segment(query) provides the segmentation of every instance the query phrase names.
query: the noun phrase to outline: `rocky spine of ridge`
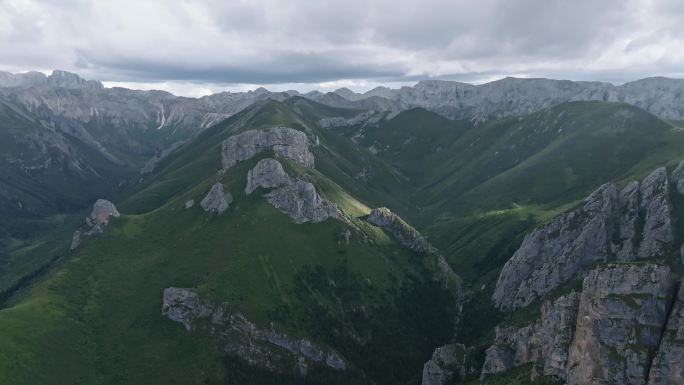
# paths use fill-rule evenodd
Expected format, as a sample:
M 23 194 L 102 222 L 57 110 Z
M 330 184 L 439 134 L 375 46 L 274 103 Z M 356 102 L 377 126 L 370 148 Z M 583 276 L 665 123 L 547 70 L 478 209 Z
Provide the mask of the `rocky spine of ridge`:
M 247 185 L 244 192 L 248 195 L 252 193 L 259 188 L 269 189 L 292 184 L 291 178 L 287 175 L 280 162 L 274 159 L 266 158 L 259 161 L 254 168 L 249 171 L 247 175 Z
M 70 248 L 72 250 L 78 248 L 84 239 L 90 237 L 104 233 L 105 228 L 107 227 L 111 219 L 120 217 L 120 214 L 113 203 L 104 199 L 98 199 L 94 204 L 90 215 L 86 217 L 85 224 L 75 231 L 72 238 L 72 242 Z
M 615 258 L 620 261 L 631 261 L 639 259 L 657 259 L 662 258 L 674 239 L 668 178 L 664 167 L 654 171 L 641 182 L 632 182 L 619 191 L 613 183 L 607 183 L 600 187 L 577 208 L 561 215 L 535 229 L 525 237 L 520 247 L 504 266 L 499 276 L 493 298 L 497 307 L 503 310 L 516 310 L 542 298 L 580 273 L 585 266 Z M 674 183 L 678 184 L 684 173 L 673 173 Z
M 671 312 L 672 298 L 679 284 L 674 281 L 669 267 L 655 264 L 638 264 L 626 263 L 601 266 L 589 272 L 584 280 L 581 295 L 573 292 L 542 305 L 541 319 L 521 328 L 498 326 L 494 343 L 487 351 L 481 377 L 503 372 L 527 363 L 534 363 L 531 376 L 551 375 L 572 385 L 586 385 L 614 383 L 625 384 L 684 384 L 684 345 L 682 334 L 684 293 L 680 290 Z
M 188 332 L 204 330 L 218 337 L 226 353 L 236 355 L 253 365 L 280 372 L 297 371 L 300 375 L 305 376 L 310 365 L 315 364 L 323 365 L 336 370 L 347 370 L 348 362 L 335 350 L 323 348 L 306 339 L 294 339 L 273 329 L 261 329 L 226 303 L 218 304 L 202 298 L 191 289 L 171 287 L 165 289 L 163 294 L 162 315 L 171 320 L 182 324 Z
M 304 132 L 292 128 L 284 127 L 274 127 L 263 130 L 249 130 L 230 137 L 223 142 L 222 147 L 222 166 L 224 170 L 228 170 L 237 163 L 251 158 L 259 153 L 270 150 L 274 152 L 276 156 L 291 160 L 311 169 L 314 165 L 314 158 L 309 149 L 309 139 Z
M 288 215 L 294 222 L 299 224 L 307 222 L 318 223 L 330 218 L 338 218 L 339 215 L 337 205 L 322 198 L 315 189 L 314 185 L 309 182 L 298 180 L 296 182 L 278 188 L 264 195 L 269 203 L 282 212 Z

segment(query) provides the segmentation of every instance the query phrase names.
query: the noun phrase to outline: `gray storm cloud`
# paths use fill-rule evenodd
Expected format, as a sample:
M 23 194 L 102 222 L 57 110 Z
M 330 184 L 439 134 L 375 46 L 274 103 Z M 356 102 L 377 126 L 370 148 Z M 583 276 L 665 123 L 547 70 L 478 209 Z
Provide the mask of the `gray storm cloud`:
M 678 25 L 684 16 L 684 8 L 679 1 L 616 0 L 596 1 L 523 0 L 445 1 L 438 0 L 405 2 L 382 0 L 307 1 L 303 0 L 277 1 L 86 1 L 0 0 L 0 68 L 11 71 L 67 69 L 98 80 L 125 82 L 183 82 L 225 84 L 319 83 L 346 80 L 362 80 L 376 82 L 399 82 L 431 77 L 472 81 L 508 75 L 604 80 L 618 82 L 653 75 L 681 76 L 684 66 L 684 32 Z

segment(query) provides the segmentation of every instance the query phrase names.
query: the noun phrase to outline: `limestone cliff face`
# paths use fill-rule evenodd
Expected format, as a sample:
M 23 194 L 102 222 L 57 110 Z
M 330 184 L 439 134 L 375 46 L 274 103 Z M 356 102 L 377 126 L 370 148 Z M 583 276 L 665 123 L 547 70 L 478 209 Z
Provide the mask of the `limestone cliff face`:
M 98 199 L 93 206 L 90 216 L 86 217 L 85 224 L 75 231 L 72 238 L 71 249 L 72 250 L 76 249 L 81 243 L 84 238 L 102 234 L 109 223 L 110 219 L 120 217 L 120 214 L 114 204 L 108 200 Z
M 507 371 L 515 367 L 531 362 L 535 364 L 532 376 L 547 375 L 564 378 L 566 362 L 568 358 L 568 351 L 574 332 L 579 300 L 579 293 L 572 292 L 552 301 L 547 301 L 542 306 L 540 319 L 529 325 L 518 329 L 508 326 L 498 326 L 495 331 L 495 339 L 493 345 L 487 349 L 485 361 L 481 372 L 483 378 L 490 374 L 494 374 Z
M 573 292 L 542 304 L 541 319 L 519 329 L 504 325 L 497 327 L 494 343 L 487 351 L 482 376 L 506 371 L 529 362 L 533 362 L 532 378 L 542 375 L 550 375 L 574 385 L 613 384 L 684 384 L 684 290 L 680 289 L 673 307 L 672 299 L 678 284 L 674 281 L 669 267 L 656 264 L 619 263 L 603 265 L 589 272 L 584 280 L 581 295 Z
M 451 344 L 436 348 L 431 359 L 423 365 L 422 385 L 445 385 L 457 376 L 464 377 L 466 373 L 465 363 L 467 354 L 466 346 L 460 344 Z
M 665 329 L 663 333 L 659 348 L 652 363 L 649 376 L 649 385 L 680 385 L 684 384 L 684 285 L 679 281 L 679 287 L 676 299 L 674 303 Z
M 314 162 L 314 158 L 309 149 L 309 139 L 305 133 L 292 128 L 284 127 L 275 127 L 262 130 L 249 130 L 230 137 L 223 142 L 222 149 L 222 165 L 224 170 L 229 169 L 237 163 L 251 158 L 257 154 L 265 151 L 272 150 L 276 156 L 291 160 L 307 167 L 313 167 Z
M 298 371 L 301 375 L 305 375 L 310 364 L 319 364 L 337 370 L 347 370 L 348 362 L 335 350 L 321 347 L 306 339 L 294 339 L 273 329 L 261 329 L 227 304 L 218 304 L 201 297 L 191 289 L 170 287 L 165 289 L 163 294 L 162 315 L 173 321 L 183 324 L 188 332 L 205 332 L 217 336 L 226 353 L 237 355 L 251 364 L 281 372 Z
M 669 267 L 651 264 L 623 266 L 611 264 L 591 271 L 585 278 L 580 302 L 575 335 L 571 346 L 566 370 L 568 384 L 645 384 L 651 360 L 658 347 L 662 330 L 665 324 L 672 296 L 673 282 Z
M 661 258 L 673 241 L 673 234 L 668 179 L 665 168 L 659 168 L 646 177 L 642 182 L 632 182 L 619 191 L 614 184 L 609 183 L 600 187 L 586 199 L 580 207 L 561 215 L 542 225 L 527 235 L 520 247 L 505 265 L 501 271 L 493 297 L 496 306 L 503 310 L 512 310 L 526 306 L 539 299 L 577 275 L 589 264 L 605 261 L 612 256 L 623 261 L 632 261 L 638 259 Z

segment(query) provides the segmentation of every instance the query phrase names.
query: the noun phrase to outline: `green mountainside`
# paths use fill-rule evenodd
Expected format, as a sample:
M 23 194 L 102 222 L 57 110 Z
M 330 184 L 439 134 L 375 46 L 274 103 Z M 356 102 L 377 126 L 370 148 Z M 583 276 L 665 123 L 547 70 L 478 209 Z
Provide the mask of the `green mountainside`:
M 638 108 L 624 104 L 599 102 L 567 102 L 532 114 L 479 124 L 447 119 L 421 108 L 411 109 L 379 120 L 326 129 L 317 124 L 324 118 L 353 118 L 364 111 L 329 107 L 297 96 L 283 101 L 263 100 L 194 136 L 158 162 L 152 172 L 142 175 L 131 170 L 137 159 L 119 167 L 70 141 L 59 175 L 23 173 L 19 168 L 0 171 L 0 177 L 45 210 L 2 224 L 2 246 L 0 331 L 0 384 L 420 384 L 422 368 L 437 346 L 460 341 L 473 348 L 469 357 L 479 369 L 496 324 L 505 319 L 520 323 L 537 316 L 538 307 L 505 315 L 495 309 L 490 299 L 500 269 L 520 245 L 524 235 L 538 224 L 574 206 L 605 181 L 621 184 L 641 178 L 657 166 L 674 166 L 684 154 L 684 132 Z M 208 320 L 187 329 L 161 312 L 165 288 L 188 288 L 209 304 L 221 304 L 249 320 L 260 330 L 271 330 L 338 352 L 349 365 L 345 371 L 311 363 L 304 378 L 290 365 L 253 365 L 231 353 Z M 262 196 L 275 190 L 262 188 L 247 196 L 248 173 L 262 160 L 276 158 L 290 178 L 313 184 L 321 199 L 337 204 L 341 217 L 298 224 Z M 223 141 L 235 135 L 285 126 L 307 135 L 315 162 L 313 168 L 279 155 L 274 148 L 265 149 L 225 170 L 222 166 Z M 86 239 L 76 250 L 68 251 L 71 235 L 87 213 L 80 209 L 102 197 L 111 198 L 120 213 L 101 235 Z M 422 232 L 438 251 L 414 251 L 392 228 L 373 224 L 371 209 L 385 206 Z M 3 143 L 25 131 L 47 136 L 46 127 L 7 106 L 0 110 L 0 137 Z M 203 211 L 200 203 L 217 182 L 233 197 L 228 209 L 219 215 Z M 521 370 L 491 378 L 492 383 L 530 383 Z M 459 278 L 445 282 L 442 255 Z M 3 154 L 26 154 L 18 142 L 2 148 Z M 2 217 L 15 215 L 9 198 L 0 205 Z M 73 164 L 89 165 L 77 173 Z

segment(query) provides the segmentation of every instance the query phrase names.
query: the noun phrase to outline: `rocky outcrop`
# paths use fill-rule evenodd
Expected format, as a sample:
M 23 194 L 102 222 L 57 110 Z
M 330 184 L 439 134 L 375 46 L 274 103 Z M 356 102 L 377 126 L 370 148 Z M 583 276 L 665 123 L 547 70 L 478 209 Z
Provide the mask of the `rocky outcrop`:
M 632 182 L 620 191 L 611 183 L 601 186 L 585 200 L 581 206 L 557 217 L 537 228 L 527 235 L 519 248 L 501 270 L 493 297 L 496 306 L 503 310 L 511 310 L 526 306 L 539 299 L 577 275 L 587 265 L 603 261 L 613 257 L 623 261 L 663 257 L 673 238 L 668 179 L 664 168 L 659 168 L 646 177 L 642 183 Z
M 673 171 L 671 175 L 671 182 L 676 186 L 678 193 L 684 194 L 684 161 L 683 159 Z
M 467 354 L 466 347 L 461 344 L 450 344 L 438 348 L 434 351 L 431 359 L 423 365 L 422 385 L 445 385 L 452 382 L 456 375 L 461 379 L 466 375 L 465 363 Z
M 669 267 L 652 264 L 638 265 L 624 265 L 613 264 L 592 270 L 584 280 L 577 319 L 576 332 L 571 346 L 566 370 L 568 384 L 645 384 L 651 359 L 658 346 L 662 329 L 665 324 L 672 296 L 673 282 Z
M 585 200 L 582 206 L 556 218 L 536 229 L 526 236 L 520 247 L 504 266 L 499 276 L 493 298 L 496 305 L 503 310 L 513 309 L 528 305 L 576 275 L 584 265 L 603 259 L 610 249 L 610 243 L 612 232 L 611 220 L 617 204 L 617 191 L 614 185 L 608 184 L 602 186 Z
M 666 327 L 662 335 L 661 342 L 650 369 L 648 385 L 684 385 L 684 285 L 680 282 L 676 299 L 671 310 Z
M 297 369 L 301 375 L 305 375 L 309 364 L 320 364 L 336 370 L 345 370 L 348 366 L 347 361 L 338 353 L 331 349 L 323 348 L 306 339 L 294 339 L 273 329 L 260 329 L 228 304 L 218 304 L 202 298 L 191 289 L 170 287 L 164 290 L 161 314 L 173 321 L 183 324 L 187 331 L 202 331 L 214 335 L 223 346 L 226 353 L 236 355 L 253 365 L 281 372 L 289 372 Z
M 249 130 L 230 137 L 223 142 L 222 147 L 222 165 L 224 170 L 229 169 L 237 163 L 251 158 L 259 153 L 270 150 L 274 152 L 276 156 L 288 159 L 301 164 L 307 167 L 313 167 L 314 163 L 314 158 L 312 154 L 309 150 L 309 140 L 307 136 L 304 132 L 292 128 L 284 127 L 274 127 L 263 130 Z
M 377 123 L 384 117 L 384 114 L 371 110 L 360 113 L 357 115 L 350 118 L 340 117 L 334 117 L 324 118 L 318 121 L 317 125 L 322 128 L 331 129 L 342 127 L 360 126 L 361 127 Z
M 643 233 L 638 252 L 638 258 L 644 258 L 663 255 L 664 247 L 673 240 L 673 231 L 671 223 L 670 202 L 668 184 L 668 179 L 665 168 L 659 168 L 644 179 L 641 186 L 641 209 L 645 214 L 643 229 Z
M 368 217 L 369 222 L 384 229 L 394 236 L 400 243 L 414 251 L 421 253 L 429 253 L 437 251 L 427 240 L 425 237 L 407 223 L 400 217 L 385 207 L 380 208 L 372 209 Z
M 121 216 L 114 204 L 108 200 L 98 199 L 93 206 L 90 216 L 86 217 L 85 224 L 79 229 L 74 232 L 70 249 L 73 250 L 77 248 L 85 237 L 91 237 L 103 233 L 105 228 L 107 227 L 112 217 L 116 218 Z
M 321 222 L 329 218 L 338 218 L 339 215 L 337 205 L 322 198 L 317 192 L 313 184 L 302 180 L 298 180 L 292 184 L 280 187 L 264 195 L 269 202 L 280 211 L 288 215 L 294 222 L 299 224 L 307 222 Z
M 283 168 L 280 162 L 274 159 L 267 158 L 259 161 L 254 168 L 249 171 L 247 175 L 247 185 L 244 192 L 248 195 L 255 191 L 258 188 L 270 189 L 286 185 L 291 185 L 292 181 Z
M 565 366 L 568 356 L 568 351 L 574 331 L 579 301 L 579 293 L 572 292 L 558 298 L 554 301 L 547 301 L 542 306 L 540 319 L 529 325 L 518 329 L 508 326 L 500 326 L 496 328 L 494 344 L 487 349 L 484 364 L 481 373 L 483 378 L 488 375 L 504 372 L 521 365 L 534 362 L 532 377 L 537 377 L 541 375 L 554 376 L 558 378 L 565 378 Z
M 223 186 L 219 181 L 213 185 L 211 189 L 204 199 L 200 203 L 201 207 L 207 212 L 217 214 L 221 214 L 228 209 L 229 206 L 233 199 L 230 193 L 224 190 Z

